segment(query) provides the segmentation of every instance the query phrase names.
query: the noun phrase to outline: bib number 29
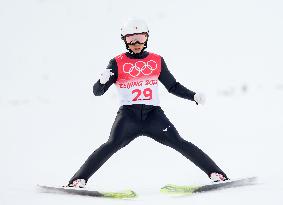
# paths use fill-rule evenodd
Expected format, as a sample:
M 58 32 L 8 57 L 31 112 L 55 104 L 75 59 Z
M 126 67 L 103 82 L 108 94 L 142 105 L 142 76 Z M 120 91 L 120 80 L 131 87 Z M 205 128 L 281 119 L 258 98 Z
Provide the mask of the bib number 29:
M 143 90 L 137 89 L 133 90 L 132 93 L 134 96 L 133 101 L 144 100 L 151 100 L 152 98 L 152 90 L 149 88 L 147 88 Z

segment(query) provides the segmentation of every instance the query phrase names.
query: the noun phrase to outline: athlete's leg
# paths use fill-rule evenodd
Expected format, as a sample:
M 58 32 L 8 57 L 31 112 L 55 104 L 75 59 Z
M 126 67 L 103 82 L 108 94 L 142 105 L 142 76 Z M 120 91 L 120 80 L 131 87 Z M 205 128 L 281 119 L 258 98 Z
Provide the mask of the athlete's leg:
M 102 145 L 91 154 L 85 162 L 70 180 L 69 183 L 71 183 L 77 179 L 85 179 L 86 181 L 117 151 L 128 144 L 140 134 L 140 126 L 141 126 L 130 112 L 132 112 L 122 107 L 118 112 L 115 120 L 112 127 L 109 139 L 107 142 Z
M 170 147 L 176 150 L 189 159 L 209 176 L 211 173 L 216 172 L 222 174 L 227 178 L 226 174 L 219 168 L 211 158 L 200 149 L 192 143 L 185 140 L 181 137 L 174 126 L 169 120 L 166 116 L 161 108 L 159 106 L 148 114 L 148 118 L 146 120 L 144 124 L 144 131 L 146 135 L 152 138 L 158 142 Z

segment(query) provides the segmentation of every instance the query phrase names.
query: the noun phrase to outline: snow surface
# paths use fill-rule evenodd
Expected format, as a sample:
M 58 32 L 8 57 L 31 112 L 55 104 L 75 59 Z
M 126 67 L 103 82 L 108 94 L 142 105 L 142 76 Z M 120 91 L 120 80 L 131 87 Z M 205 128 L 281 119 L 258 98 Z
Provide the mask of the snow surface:
M 0 158 L 1 172 L 0 205 L 21 204 L 86 204 L 163 204 L 211 204 L 224 205 L 231 204 L 283 204 L 282 166 L 283 108 L 283 60 L 283 2 L 279 0 L 197 1 L 148 1 L 121 1 L 107 0 L 103 1 L 47 0 L 0 0 Z M 192 90 L 204 92 L 207 96 L 207 105 L 199 106 L 170 94 L 160 85 L 161 106 L 183 137 L 197 145 L 212 157 L 231 178 L 238 178 L 248 176 L 259 176 L 260 184 L 256 186 L 219 191 L 187 197 L 172 197 L 159 193 L 159 188 L 168 183 L 185 184 L 209 183 L 209 178 L 180 154 L 149 139 L 142 136 L 114 155 L 90 180 L 88 186 L 93 189 L 111 191 L 133 188 L 140 196 L 133 200 L 117 200 L 37 193 L 35 184 L 66 184 L 69 179 L 90 154 L 107 139 L 118 108 L 118 100 L 114 86 L 102 97 L 95 97 L 92 93 L 92 85 L 98 79 L 98 75 L 107 65 L 109 60 L 126 49 L 120 39 L 120 24 L 131 15 L 145 18 L 150 27 L 149 51 L 161 54 L 178 81 Z

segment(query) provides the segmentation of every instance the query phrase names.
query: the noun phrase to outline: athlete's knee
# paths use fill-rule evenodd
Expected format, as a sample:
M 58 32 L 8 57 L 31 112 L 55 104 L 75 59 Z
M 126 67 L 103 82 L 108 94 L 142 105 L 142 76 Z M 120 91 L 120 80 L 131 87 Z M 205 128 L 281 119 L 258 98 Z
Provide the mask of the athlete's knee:
M 176 150 L 180 151 L 187 150 L 193 151 L 195 147 L 191 142 L 189 142 L 181 137 L 179 136 L 177 137 L 176 137 L 172 139 L 168 142 L 168 145 L 175 149 Z
M 185 144 L 190 143 L 181 137 L 179 136 L 173 136 L 175 137 L 171 137 L 169 141 L 172 142 L 170 143 L 177 146 L 181 146 Z
M 109 147 L 107 148 L 118 150 L 126 146 L 129 142 L 126 141 L 128 140 L 114 139 L 109 139 L 105 144 L 105 146 Z
M 118 144 L 117 140 L 110 139 L 102 145 L 104 146 L 104 147 L 108 149 L 113 149 L 117 147 L 118 147 L 119 144 Z

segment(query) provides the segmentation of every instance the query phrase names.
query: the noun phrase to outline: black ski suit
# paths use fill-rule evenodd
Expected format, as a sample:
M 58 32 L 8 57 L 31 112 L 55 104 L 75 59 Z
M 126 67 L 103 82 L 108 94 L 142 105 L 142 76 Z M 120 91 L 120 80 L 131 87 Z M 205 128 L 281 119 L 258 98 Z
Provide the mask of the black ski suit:
M 139 136 L 143 135 L 151 138 L 160 143 L 170 147 L 179 152 L 191 161 L 209 176 L 214 172 L 222 174 L 223 176 L 227 178 L 226 174 L 216 165 L 212 159 L 195 145 L 183 139 L 179 134 L 174 126 L 166 116 L 160 106 L 147 105 L 141 104 L 135 104 L 131 105 L 124 105 L 119 108 L 117 115 L 112 127 L 109 140 L 93 152 L 86 161 L 70 180 L 70 184 L 77 179 L 85 179 L 86 181 L 110 158 L 113 154 Z M 194 101 L 194 92 L 186 88 L 176 81 L 172 74 L 169 71 L 163 58 L 161 58 L 161 72 L 158 80 L 164 85 L 169 92 L 175 95 L 189 100 Z M 118 76 L 116 59 L 112 59 L 107 68 L 111 70 L 114 74 L 107 83 L 101 84 L 99 80 L 94 84 L 93 89 L 94 95 L 99 96 L 104 94 L 112 84 L 116 82 Z M 140 54 L 134 54 L 126 53 L 128 58 L 142 59 L 146 57 L 149 53 L 145 51 Z

